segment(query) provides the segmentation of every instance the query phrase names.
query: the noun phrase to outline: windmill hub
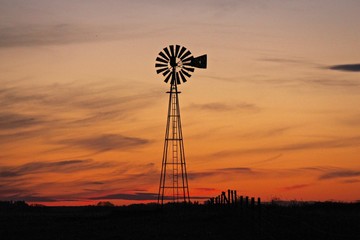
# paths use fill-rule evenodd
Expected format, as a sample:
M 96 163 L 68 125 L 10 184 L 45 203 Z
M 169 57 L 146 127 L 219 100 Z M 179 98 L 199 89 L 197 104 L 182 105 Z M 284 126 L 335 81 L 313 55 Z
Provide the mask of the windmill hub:
M 171 57 L 170 60 L 170 66 L 173 67 L 177 67 L 177 65 L 178 65 L 176 60 L 178 59 L 175 57 Z

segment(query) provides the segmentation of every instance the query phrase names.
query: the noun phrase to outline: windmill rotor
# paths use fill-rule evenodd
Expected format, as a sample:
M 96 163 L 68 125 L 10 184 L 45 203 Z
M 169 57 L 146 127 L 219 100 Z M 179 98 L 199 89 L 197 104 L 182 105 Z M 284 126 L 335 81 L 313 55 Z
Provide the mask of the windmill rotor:
M 195 68 L 206 68 L 207 64 L 207 55 L 203 55 L 195 58 L 189 50 L 182 46 L 178 45 L 171 45 L 166 47 L 161 51 L 156 59 L 155 65 L 157 74 L 161 74 L 165 77 L 164 82 L 168 84 L 169 80 L 171 85 L 178 85 L 186 82 L 191 77 L 191 73 L 193 73 Z

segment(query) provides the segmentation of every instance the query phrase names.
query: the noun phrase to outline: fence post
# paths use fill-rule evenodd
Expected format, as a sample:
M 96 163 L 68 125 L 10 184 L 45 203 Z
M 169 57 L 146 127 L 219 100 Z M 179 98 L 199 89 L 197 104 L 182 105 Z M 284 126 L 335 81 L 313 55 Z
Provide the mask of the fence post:
M 238 191 L 234 190 L 234 195 L 235 205 L 237 205 L 237 192 Z
M 231 197 L 230 192 L 231 194 L 230 189 L 228 189 L 228 193 L 227 200 L 228 200 L 227 202 L 229 205 L 231 201 Z

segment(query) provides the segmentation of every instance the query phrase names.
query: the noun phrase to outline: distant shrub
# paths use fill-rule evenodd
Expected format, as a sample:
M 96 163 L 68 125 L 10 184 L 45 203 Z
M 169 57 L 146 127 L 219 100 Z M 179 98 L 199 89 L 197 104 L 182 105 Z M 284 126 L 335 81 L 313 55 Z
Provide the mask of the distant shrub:
M 116 206 L 112 203 L 108 201 L 102 201 L 98 202 L 96 206 L 107 207 L 112 207 Z

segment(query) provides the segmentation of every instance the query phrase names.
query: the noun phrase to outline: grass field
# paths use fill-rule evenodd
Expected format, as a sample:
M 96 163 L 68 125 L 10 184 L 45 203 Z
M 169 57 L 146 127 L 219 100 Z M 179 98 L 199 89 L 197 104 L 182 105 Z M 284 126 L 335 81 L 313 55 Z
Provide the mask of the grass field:
M 272 204 L 264 204 L 260 207 L 246 208 L 223 206 L 195 205 L 166 205 L 162 208 L 156 205 L 134 205 L 119 207 L 30 207 L 26 206 L 14 207 L 0 207 L 0 239 L 4 240 L 11 239 L 45 239 L 49 240 L 62 239 L 192 239 L 280 239 L 288 240 L 305 239 L 344 239 L 360 240 L 360 203 L 351 204 L 339 203 L 311 203 L 298 205 L 283 206 Z

